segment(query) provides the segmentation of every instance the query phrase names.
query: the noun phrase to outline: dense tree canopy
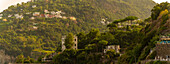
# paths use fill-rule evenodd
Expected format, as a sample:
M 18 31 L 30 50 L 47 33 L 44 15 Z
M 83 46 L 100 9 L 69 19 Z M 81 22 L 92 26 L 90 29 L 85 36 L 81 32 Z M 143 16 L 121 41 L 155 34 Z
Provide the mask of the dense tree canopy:
M 73 46 L 74 42 L 73 43 L 74 38 L 73 40 L 74 37 L 72 33 L 69 33 L 66 37 L 65 42 L 64 46 L 65 45 L 67 49 L 69 49 Z

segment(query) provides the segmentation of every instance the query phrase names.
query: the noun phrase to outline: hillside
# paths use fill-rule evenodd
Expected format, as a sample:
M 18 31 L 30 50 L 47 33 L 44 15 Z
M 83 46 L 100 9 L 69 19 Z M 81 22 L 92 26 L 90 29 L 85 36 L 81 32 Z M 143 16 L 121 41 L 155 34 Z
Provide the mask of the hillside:
M 59 47 L 61 36 L 64 35 L 68 34 L 70 32 L 76 34 L 80 32 L 87 32 L 92 28 L 99 28 L 100 31 L 106 31 L 106 25 L 113 21 L 113 20 L 118 19 L 124 18 L 128 16 L 136 16 L 143 19 L 149 17 L 150 13 L 150 11 L 155 4 L 152 0 L 122 0 L 40 0 L 36 1 L 36 0 L 33 2 L 29 2 L 15 5 L 10 7 L 2 12 L 0 15 L 1 20 L 0 25 L 0 30 L 1 34 L 0 39 L 0 49 L 3 49 L 10 55 L 16 56 L 22 53 L 26 56 L 30 56 L 32 51 L 35 51 L 44 53 L 48 53 L 53 52 Z
M 137 41 L 136 42 L 138 43 L 134 43 L 137 45 L 132 45 L 127 49 L 125 54 L 120 57 L 119 62 L 122 63 L 127 64 L 132 63 L 136 63 L 134 62 L 138 63 L 142 61 L 143 60 L 154 59 L 156 54 L 156 52 L 150 53 L 150 50 L 154 50 L 154 49 L 156 45 L 159 40 L 159 39 L 162 35 L 166 35 L 170 34 L 170 7 L 168 2 L 164 2 L 166 3 L 157 4 L 152 10 L 152 13 L 151 18 L 148 18 L 147 21 L 151 23 L 146 26 L 146 27 L 141 30 L 140 34 L 137 35 L 140 35 L 139 39 L 141 40 Z

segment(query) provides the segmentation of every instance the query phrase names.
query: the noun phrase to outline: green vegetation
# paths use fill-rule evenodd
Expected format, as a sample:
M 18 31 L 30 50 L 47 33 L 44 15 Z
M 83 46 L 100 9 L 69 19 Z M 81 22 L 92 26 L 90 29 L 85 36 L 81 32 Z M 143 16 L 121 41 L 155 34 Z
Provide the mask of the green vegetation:
M 91 28 L 99 28 L 99 30 L 95 32 L 91 31 L 92 32 L 87 35 L 89 36 L 81 35 L 79 34 L 81 40 L 78 41 L 82 44 L 79 44 L 79 48 L 84 50 L 85 46 L 93 47 L 94 46 L 101 47 L 99 44 L 93 44 L 99 41 L 101 41 L 95 37 L 97 37 L 105 40 L 105 44 L 106 44 L 108 40 L 108 44 L 117 44 L 122 41 L 121 46 L 125 44 L 130 45 L 129 43 L 130 39 L 125 42 L 124 38 L 128 38 L 130 37 L 126 35 L 132 33 L 127 33 L 121 32 L 117 34 L 115 39 L 119 39 L 120 34 L 122 36 L 121 40 L 112 40 L 114 36 L 109 33 L 103 33 L 102 37 L 98 37 L 101 35 L 97 32 L 99 31 L 103 32 L 107 31 L 106 26 L 104 26 L 110 22 L 111 22 L 116 19 L 120 19 L 129 16 L 136 16 L 140 18 L 145 18 L 149 16 L 151 8 L 156 4 L 151 0 L 144 0 L 140 1 L 134 0 L 102 0 L 48 0 L 47 2 L 43 0 L 38 0 L 38 1 L 19 4 L 11 6 L 7 9 L 5 10 L 0 14 L 3 14 L 2 19 L 0 19 L 0 34 L 1 32 L 0 41 L 0 49 L 4 49 L 8 55 L 17 56 L 21 54 L 22 52 L 25 57 L 29 56 L 32 57 L 30 53 L 39 52 L 39 54 L 48 54 L 55 51 L 60 49 L 60 44 L 61 36 L 66 35 L 69 33 L 78 34 L 76 33 L 83 32 L 88 33 Z M 52 12 L 61 12 L 63 13 L 56 17 L 53 17 Z M 102 19 L 106 19 L 105 25 L 100 22 Z M 94 51 L 100 51 L 103 49 L 94 49 Z M 83 41 L 87 42 L 89 43 L 83 43 Z M 38 56 L 40 55 L 36 55 L 34 56 Z M 91 43 L 88 45 L 86 44 Z M 83 37 L 88 37 L 86 38 Z
M 145 64 L 169 64 L 165 61 L 152 61 L 147 63 Z
M 68 49 L 61 53 L 62 54 L 57 54 L 53 59 L 53 63 L 62 64 L 78 64 L 76 63 L 85 64 L 95 64 L 110 63 L 114 63 L 116 59 L 117 61 L 120 54 L 121 53 L 118 53 L 114 50 L 109 50 L 105 53 L 107 54 L 103 54 L 105 48 L 109 45 L 120 45 L 122 49 L 122 51 L 127 49 L 124 48 L 127 48 L 133 44 L 136 44 L 135 40 L 136 41 L 138 41 L 140 36 L 137 35 L 139 35 L 139 31 L 137 30 L 132 30 L 126 31 L 115 29 L 110 29 L 109 32 L 100 33 L 99 29 L 93 29 L 88 33 L 86 34 L 82 32 L 78 34 L 77 33 L 78 39 L 78 50 L 76 50 Z M 119 28 L 112 25 L 117 25 L 113 23 L 108 25 L 109 28 L 115 27 L 113 28 Z M 113 32 L 111 31 L 116 30 Z M 64 59 L 61 59 L 62 58 Z
M 55 33 L 55 30 L 52 28 L 44 30 L 41 28 L 37 29 L 36 31 L 32 30 L 32 32 L 27 33 L 27 31 L 23 32 L 20 30 L 19 36 L 17 36 L 15 30 L 13 30 L 13 33 L 8 32 L 8 34 L 13 35 L 15 35 L 17 39 L 16 38 L 17 43 L 21 45 L 21 50 L 27 50 L 27 46 L 30 49 L 34 49 L 34 50 L 38 49 L 38 51 L 46 49 L 53 51 L 56 47 L 57 48 L 56 53 L 57 53 L 53 58 L 51 63 L 56 64 L 107 64 L 116 63 L 118 60 L 117 64 L 128 64 L 139 63 L 144 60 L 151 59 L 153 59 L 156 55 L 156 51 L 150 52 L 150 50 L 155 48 L 155 44 L 159 39 L 160 35 L 169 35 L 170 31 L 170 26 L 169 19 L 170 15 L 169 11 L 170 11 L 169 3 L 165 2 L 165 3 L 158 4 L 153 8 L 151 17 L 150 17 L 144 20 L 146 21 L 140 20 L 134 16 L 127 16 L 126 18 L 113 21 L 112 23 L 107 25 L 108 29 L 110 30 L 104 32 L 99 29 L 91 29 L 91 31 L 87 32 L 81 32 L 77 34 L 78 38 L 78 50 L 71 49 L 73 35 L 71 33 L 67 35 L 66 39 L 65 40 L 65 44 L 67 49 L 62 52 L 60 52 L 61 46 L 61 44 L 54 44 L 50 42 L 52 41 L 53 43 L 52 36 L 48 36 Z M 118 51 L 112 49 L 107 51 L 106 53 L 103 53 L 103 50 L 107 48 L 105 47 L 110 45 L 120 45 L 121 48 L 120 52 L 116 52 Z M 48 21 L 55 18 L 48 19 L 50 18 L 45 18 L 45 20 L 50 22 L 39 22 L 42 24 L 38 25 L 43 27 L 44 23 L 46 26 L 46 27 L 50 27 L 56 21 Z M 29 44 L 29 41 L 33 43 L 37 43 L 37 39 L 40 39 L 40 43 L 39 41 L 36 48 L 30 48 L 25 44 Z M 29 57 L 25 60 L 23 60 L 23 55 L 19 56 L 18 55 L 17 61 L 22 63 L 25 62 L 30 62 L 32 61 L 27 59 L 29 59 Z M 148 62 L 148 64 L 165 64 L 168 62 L 160 61 L 150 61 L 152 62 Z M 1 37 L 5 38 L 5 37 L 9 38 L 11 36 L 4 34 L 3 33 Z M 75 21 L 75 18 L 71 17 L 73 18 L 66 21 Z M 123 1 L 117 1 L 115 0 L 115 2 L 126 2 L 125 0 Z M 38 61 L 41 61 L 42 56 L 40 56 Z M 51 32 L 45 32 L 44 31 L 49 30 Z M 42 30 L 43 32 L 43 35 L 41 34 L 42 32 L 39 32 Z M 24 55 L 26 55 L 25 51 L 23 51 Z M 61 2 L 66 3 L 62 1 L 57 1 L 57 2 Z M 7 41 L 2 39 L 2 41 L 6 42 Z M 57 40 L 54 39 L 55 43 Z M 124 54 L 122 55 L 120 57 L 120 54 Z M 107 1 L 111 1 L 113 0 L 109 0 Z M 18 24 L 22 24 L 22 22 Z M 28 34 L 30 35 L 32 36 L 28 36 Z M 50 25 L 47 25 L 45 24 L 49 24 Z M 100 15 L 101 14 L 97 15 L 100 16 Z M 21 25 L 20 28 L 22 28 Z M 43 1 L 38 1 L 41 2 Z M 73 1 L 76 2 L 78 1 Z M 95 11 L 95 6 L 94 9 Z M 64 19 L 59 19 L 62 20 Z M 95 18 L 94 21 L 96 20 Z M 26 23 L 28 22 L 23 22 Z M 39 33 L 36 32 L 38 31 Z
M 17 63 L 34 63 L 36 61 L 28 56 L 27 58 L 24 58 L 24 55 L 19 55 L 18 57 L 17 55 L 16 62 Z
M 74 42 L 73 44 L 73 39 L 74 37 L 72 33 L 69 33 L 66 38 L 65 40 L 65 44 L 64 44 L 68 50 L 69 49 L 73 46 Z
M 142 31 L 138 34 L 141 34 L 139 38 L 140 40 L 135 42 L 137 42 L 137 43 L 131 46 L 134 46 L 132 47 L 127 47 L 130 48 L 129 50 L 127 49 L 125 54 L 120 57 L 119 62 L 120 64 L 124 63 L 122 64 L 130 64 L 144 60 L 149 58 L 152 59 L 156 56 L 156 54 L 154 51 L 150 56 L 149 53 L 150 49 L 153 49 L 154 48 L 156 43 L 159 39 L 160 35 L 165 35 L 169 34 L 170 30 L 169 32 L 170 26 L 168 22 L 170 17 L 169 15 L 170 13 L 167 11 L 170 11 L 169 6 L 170 4 L 166 2 L 164 3 L 158 4 L 153 8 L 151 18 L 152 18 L 151 21 L 152 23 L 146 26 L 144 30 L 143 28 Z M 155 61 L 147 64 L 157 64 L 161 63 L 166 64 L 166 62 Z M 147 57 L 148 55 L 148 58 Z M 136 58 L 136 61 L 135 60 Z

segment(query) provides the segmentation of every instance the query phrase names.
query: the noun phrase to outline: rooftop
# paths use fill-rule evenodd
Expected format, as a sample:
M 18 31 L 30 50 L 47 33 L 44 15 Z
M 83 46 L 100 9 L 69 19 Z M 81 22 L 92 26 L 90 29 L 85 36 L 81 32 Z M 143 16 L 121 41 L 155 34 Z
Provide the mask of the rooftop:
M 170 41 L 170 35 L 165 35 L 167 36 L 162 36 L 161 35 L 160 40 L 165 40 Z

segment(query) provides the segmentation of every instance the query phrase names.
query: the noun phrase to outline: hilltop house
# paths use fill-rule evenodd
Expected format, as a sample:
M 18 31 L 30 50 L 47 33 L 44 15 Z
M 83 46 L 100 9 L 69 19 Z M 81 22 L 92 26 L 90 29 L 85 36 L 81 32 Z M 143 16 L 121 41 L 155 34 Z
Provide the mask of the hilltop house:
M 18 19 L 21 18 L 19 19 L 23 18 L 23 15 L 15 14 L 14 17 L 15 15 L 16 19 Z
M 133 30 L 133 26 L 139 26 L 141 22 L 139 21 L 141 20 L 133 20 L 135 21 L 130 21 L 118 22 L 117 24 L 118 28 L 122 30 L 127 31 L 129 28 L 130 26 Z
M 49 11 L 48 10 L 44 10 L 45 13 L 49 13 Z
M 31 0 L 31 2 L 34 2 L 39 0 Z
M 33 20 L 36 18 L 34 17 L 29 18 Z
M 0 14 L 0 19 L 2 19 L 3 14 Z
M 105 18 L 101 19 L 101 22 L 100 20 L 101 24 L 105 25 L 110 24 L 110 21 L 107 21 L 107 18 L 103 19 Z
M 76 21 L 76 18 L 74 17 L 70 17 L 71 20 Z
M 12 15 L 8 15 L 8 17 L 12 17 Z
M 117 24 L 119 28 L 119 26 L 120 26 L 124 27 L 134 25 L 138 26 L 139 24 L 137 20 L 131 22 L 130 21 L 122 22 L 121 22 Z
M 40 14 L 40 12 L 35 12 L 34 11 L 33 16 L 39 16 Z
M 4 19 L 2 20 L 6 22 L 7 20 L 8 19 Z
M 156 50 L 157 54 L 155 58 L 157 60 L 166 61 L 170 61 L 170 36 L 161 36 L 160 39 L 161 40 L 157 42 L 156 46 Z
M 0 14 L 0 17 L 4 16 L 2 15 L 4 14 Z
M 54 15 L 57 13 L 55 11 L 51 11 L 51 14 Z
M 105 47 L 107 48 L 105 50 L 104 48 L 104 53 L 105 53 L 109 50 L 115 50 L 116 53 L 119 53 L 120 47 L 119 45 L 110 45 Z
M 74 45 L 73 43 L 72 49 L 73 49 L 77 50 L 78 48 L 77 49 L 78 45 L 78 42 L 77 44 L 78 40 L 78 37 L 76 36 L 75 35 L 73 39 Z M 62 52 L 66 49 L 65 44 L 64 46 L 65 42 L 66 36 L 63 36 L 62 39 Z
M 35 8 L 36 6 L 37 5 L 33 5 L 32 8 Z
M 27 14 L 31 14 L 31 12 L 27 12 L 26 14 L 29 15 Z

